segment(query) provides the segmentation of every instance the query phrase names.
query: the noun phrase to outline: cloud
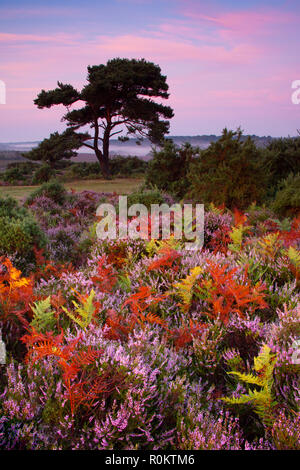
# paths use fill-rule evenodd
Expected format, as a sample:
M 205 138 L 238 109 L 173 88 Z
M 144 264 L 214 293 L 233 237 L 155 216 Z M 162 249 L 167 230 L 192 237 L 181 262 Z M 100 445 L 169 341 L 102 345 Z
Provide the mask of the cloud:
M 0 19 L 15 19 L 19 17 L 23 18 L 26 17 L 47 17 L 55 16 L 59 17 L 64 16 L 75 16 L 82 13 L 84 10 L 84 8 L 77 8 L 72 5 L 72 8 L 64 7 L 59 7 L 55 6 L 51 7 L 44 7 L 41 6 L 33 8 L 0 8 Z
M 180 15 L 176 9 L 180 0 L 169 2 L 173 9 L 169 18 L 156 15 L 135 26 L 125 24 L 114 33 L 117 29 L 90 29 L 90 23 L 80 24 L 80 29 L 72 26 L 69 33 L 57 24 L 58 32 L 52 34 L 53 16 L 49 22 L 50 28 L 36 20 L 38 14 L 47 16 L 47 9 L 38 7 L 31 12 L 35 27 L 30 30 L 22 27 L 0 32 L 0 45 L 2 49 L 0 68 L 0 77 L 7 85 L 7 105 L 1 108 L 2 136 L 4 140 L 17 129 L 22 129 L 24 140 L 29 132 L 32 137 L 39 138 L 49 135 L 49 131 L 62 128 L 66 125 L 59 121 L 65 110 L 60 106 L 47 110 L 37 110 L 32 101 L 41 89 L 55 89 L 58 80 L 72 84 L 79 89 L 86 83 L 86 65 L 101 64 L 115 57 L 144 58 L 159 64 L 170 86 L 170 105 L 175 109 L 175 116 L 171 123 L 171 133 L 213 133 L 227 125 L 240 124 L 249 131 L 275 134 L 293 132 L 300 108 L 291 104 L 291 82 L 300 78 L 296 40 L 298 36 L 299 7 L 293 15 L 281 9 L 262 9 L 260 5 L 255 11 L 240 6 L 224 9 L 224 2 L 215 2 L 212 12 L 211 2 L 184 0 L 181 4 Z M 60 14 L 62 10 L 54 5 L 49 11 L 49 15 Z M 112 19 L 107 22 L 115 26 L 119 20 Z M 23 10 L 17 9 L 20 18 Z M 75 12 L 72 5 L 70 16 Z
M 4 33 L 0 33 L 0 43 L 5 44 L 9 44 L 22 43 L 20 44 L 29 43 L 46 43 L 44 44 L 53 43 L 62 43 L 66 45 L 69 44 L 75 44 L 75 40 L 77 40 L 81 36 L 78 34 L 71 35 L 63 33 L 57 33 L 52 35 L 20 34 Z
M 129 55 L 132 57 L 140 57 L 151 58 L 157 60 L 184 61 L 194 60 L 203 61 L 211 63 L 232 64 L 247 64 L 253 62 L 258 56 L 262 54 L 262 50 L 247 44 L 238 45 L 230 49 L 222 46 L 196 44 L 186 41 L 163 38 L 157 38 L 133 35 L 124 35 L 120 36 L 100 36 L 98 39 L 98 48 L 102 51 L 114 55 Z
M 227 12 L 219 8 L 217 13 L 205 13 L 205 8 L 197 9 L 198 5 L 192 4 L 192 7 L 183 7 L 183 15 L 188 20 L 199 25 L 209 27 L 223 39 L 239 39 L 247 37 L 251 37 L 255 40 L 255 36 L 260 35 L 266 36 L 274 32 L 278 34 L 278 28 L 284 28 L 299 25 L 300 15 L 279 9 L 270 8 L 268 9 L 256 8 L 256 10 L 243 10 Z

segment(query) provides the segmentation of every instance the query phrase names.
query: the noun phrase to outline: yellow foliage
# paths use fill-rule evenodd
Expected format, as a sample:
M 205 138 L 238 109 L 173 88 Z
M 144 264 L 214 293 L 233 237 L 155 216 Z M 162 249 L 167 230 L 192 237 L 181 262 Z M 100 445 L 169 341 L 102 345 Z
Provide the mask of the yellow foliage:
M 260 240 L 258 242 L 258 251 L 265 257 L 273 260 L 279 253 L 281 249 L 281 243 L 279 237 L 279 232 L 274 232 L 276 233 L 271 233 L 267 235 Z
M 254 365 L 253 369 L 256 374 L 250 373 L 243 373 L 235 371 L 229 372 L 229 374 L 234 375 L 241 381 L 249 385 L 255 385 L 261 388 L 258 390 L 249 390 L 248 394 L 243 394 L 239 397 L 235 398 L 231 398 L 223 397 L 222 400 L 227 403 L 232 405 L 241 404 L 252 403 L 256 412 L 260 417 L 266 426 L 271 426 L 274 419 L 274 415 L 273 411 L 276 404 L 277 404 L 272 395 L 272 389 L 274 381 L 273 377 L 273 373 L 276 362 L 276 355 L 271 353 L 271 349 L 267 345 L 263 345 L 259 355 L 254 360 Z
M 75 306 L 75 310 L 76 314 L 75 315 L 64 307 L 61 307 L 69 317 L 83 329 L 85 329 L 91 322 L 95 313 L 95 307 L 93 301 L 95 293 L 93 289 L 90 294 L 85 300 L 82 296 L 78 296 L 80 300 L 81 304 L 80 306 L 76 301 L 72 301 L 74 306 Z
M 184 311 L 188 310 L 190 306 L 192 299 L 193 293 L 192 291 L 197 278 L 203 271 L 201 267 L 197 266 L 191 270 L 191 272 L 186 278 L 175 284 L 174 283 L 174 287 L 178 290 L 178 294 L 182 300 L 182 306 Z
M 164 240 L 152 239 L 146 244 L 146 250 L 149 256 L 151 257 L 160 252 L 161 251 L 173 250 L 177 250 L 180 249 L 181 245 L 181 241 L 177 239 L 176 240 L 173 234 L 169 239 Z

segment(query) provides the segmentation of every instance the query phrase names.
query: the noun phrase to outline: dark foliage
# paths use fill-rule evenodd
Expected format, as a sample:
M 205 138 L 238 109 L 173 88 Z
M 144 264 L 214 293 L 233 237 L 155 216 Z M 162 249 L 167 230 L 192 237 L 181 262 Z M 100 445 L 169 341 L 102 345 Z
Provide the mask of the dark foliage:
M 173 109 L 156 102 L 153 98 L 168 98 L 168 86 L 159 66 L 145 60 L 125 59 L 116 58 L 103 65 L 88 66 L 87 85 L 79 92 L 72 85 L 59 83 L 56 89 L 48 91 L 42 90 L 34 102 L 40 109 L 49 108 L 54 105 L 61 104 L 67 107 L 67 112 L 63 118 L 71 131 L 76 131 L 83 126 L 89 125 L 93 131 L 93 135 L 84 137 L 82 145 L 94 150 L 104 175 L 109 176 L 109 141 L 112 136 L 124 132 L 115 129 L 122 125 L 126 130 L 128 135 L 136 135 L 149 138 L 153 142 L 159 142 L 168 131 L 169 127 L 169 119 L 173 117 Z M 79 109 L 69 110 L 70 106 L 79 101 L 83 102 L 83 107 Z M 102 144 L 102 150 L 99 146 L 100 140 Z M 92 143 L 89 139 L 93 139 Z
M 191 162 L 194 157 L 199 156 L 200 148 L 193 147 L 188 143 L 184 144 L 180 149 L 172 140 L 166 140 L 162 149 L 158 151 L 154 149 L 153 152 L 153 158 L 149 163 L 146 178 L 146 185 L 150 187 L 154 185 L 160 189 L 168 192 L 178 197 L 183 197 L 187 190 L 188 184 L 187 176 Z
M 262 164 L 261 153 L 256 147 L 252 139 L 241 140 L 242 131 L 239 129 L 235 132 L 224 129 L 222 136 L 217 142 L 213 142 L 209 147 L 201 152 L 200 158 L 191 164 L 191 168 L 188 177 L 190 185 L 188 195 L 199 202 L 208 204 L 212 202 L 217 205 L 225 205 L 226 207 L 243 209 L 249 206 L 254 201 L 258 202 L 262 200 L 265 190 L 265 172 Z

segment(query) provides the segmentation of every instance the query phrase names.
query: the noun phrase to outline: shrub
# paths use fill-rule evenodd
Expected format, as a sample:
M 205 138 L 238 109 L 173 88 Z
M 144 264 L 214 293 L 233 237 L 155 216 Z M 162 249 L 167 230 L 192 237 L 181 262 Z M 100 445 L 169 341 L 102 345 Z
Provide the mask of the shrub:
M 10 183 L 14 183 L 14 182 L 22 180 L 24 177 L 23 173 L 21 169 L 17 167 L 13 167 L 13 168 L 6 169 L 6 170 L 3 175 L 3 180 Z
M 44 196 L 50 199 L 54 202 L 58 204 L 62 204 L 66 200 L 67 196 L 67 192 L 63 185 L 59 182 L 53 179 L 52 181 L 45 183 L 39 188 L 30 194 L 26 200 L 26 204 L 31 204 L 36 198 L 40 196 Z
M 111 174 L 114 176 L 129 176 L 144 173 L 147 168 L 148 164 L 147 162 L 137 157 L 130 157 L 114 156 L 110 161 Z
M 70 261 L 77 265 L 81 263 L 87 256 L 91 247 L 91 242 L 88 227 L 94 220 L 97 206 L 104 195 L 89 191 L 73 194 L 66 192 L 63 193 L 63 198 L 58 198 L 56 192 L 52 189 L 46 197 L 46 192 L 36 191 L 28 198 L 30 210 L 47 236 L 47 256 L 53 261 L 57 261 L 61 262 Z M 63 186 L 59 185 L 64 190 Z
M 145 161 L 137 157 L 128 157 L 116 156 L 110 159 L 111 176 L 129 177 L 127 176 L 133 176 L 139 174 L 144 173 L 147 167 L 148 163 Z M 85 178 L 92 177 L 96 178 L 103 177 L 100 167 L 98 162 L 77 162 L 71 164 L 67 170 L 65 174 L 65 178 Z
M 42 183 L 47 182 L 53 177 L 54 173 L 53 169 L 47 164 L 44 164 L 38 168 L 35 172 L 33 176 L 32 183 L 34 184 L 38 184 Z
M 137 191 L 133 193 L 128 196 L 128 206 L 135 204 L 144 204 L 147 208 L 149 211 L 151 208 L 151 204 L 160 204 L 164 203 L 164 198 L 161 192 L 157 189 L 152 189 L 154 190 L 142 191 Z
M 32 173 L 37 167 L 38 165 L 34 163 L 30 162 L 25 162 L 19 161 L 21 162 L 15 162 L 8 164 L 5 171 L 2 175 L 3 180 L 7 182 L 12 184 L 19 181 L 30 181 Z
M 280 182 L 291 174 L 295 174 L 300 172 L 300 137 L 294 138 L 290 137 L 288 138 L 281 138 L 273 140 L 266 148 L 263 155 L 263 163 L 265 170 L 269 173 L 268 191 L 269 195 L 273 197 Z
M 282 181 L 276 194 L 273 206 L 274 211 L 280 215 L 295 216 L 300 210 L 300 173 L 296 174 L 297 175 L 290 174 L 287 178 Z
M 35 258 L 33 249 L 35 245 L 38 248 L 43 248 L 47 242 L 44 234 L 33 217 L 29 213 L 25 208 L 20 208 L 15 200 L 11 198 L 0 198 L 0 255 L 10 256 L 13 255 L 22 259 L 21 265 L 16 266 L 22 269 L 26 269 L 26 264 L 34 262 Z
M 27 213 L 26 209 L 19 206 L 17 201 L 11 197 L 1 197 L 0 200 L 0 217 L 18 218 L 25 216 Z
M 190 185 L 188 196 L 193 198 L 202 203 L 208 204 L 212 202 L 217 205 L 224 205 L 230 209 L 235 208 L 243 209 L 249 206 L 254 201 L 259 202 L 262 198 L 264 194 L 264 183 L 265 175 L 261 163 L 261 154 L 250 137 L 242 141 L 242 131 L 239 129 L 235 132 L 224 129 L 222 136 L 217 142 L 212 142 L 208 148 L 202 151 L 199 158 L 191 164 L 191 168 L 188 177 Z
M 153 159 L 149 162 L 146 177 L 146 186 L 156 185 L 160 189 L 171 193 L 179 197 L 183 197 L 186 192 L 188 183 L 187 178 L 187 174 L 193 157 L 197 156 L 199 152 L 199 148 L 194 148 L 188 143 L 184 144 L 181 148 L 177 147 L 172 140 L 167 140 L 165 143 L 163 148 L 159 151 L 153 150 Z
M 98 163 L 96 162 L 78 162 L 71 164 L 66 173 L 65 174 L 66 177 L 77 178 L 81 178 L 93 176 L 100 176 L 100 168 Z

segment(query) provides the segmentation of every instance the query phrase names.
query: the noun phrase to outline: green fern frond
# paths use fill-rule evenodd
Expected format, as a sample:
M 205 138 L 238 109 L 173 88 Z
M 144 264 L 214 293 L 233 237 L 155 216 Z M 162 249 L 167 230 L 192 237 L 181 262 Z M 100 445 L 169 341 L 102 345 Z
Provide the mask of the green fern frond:
M 31 308 L 33 312 L 33 319 L 31 322 L 31 326 L 33 326 L 38 332 L 43 333 L 50 331 L 54 328 L 56 320 L 55 321 L 54 313 L 51 309 L 51 303 L 50 296 L 43 300 L 39 301 L 34 303 L 34 304 Z
M 119 276 L 119 285 L 121 289 L 126 291 L 127 292 L 131 292 L 131 281 L 129 276 L 126 273 Z
M 255 390 L 253 391 L 249 391 L 249 393 L 247 394 L 243 394 L 238 397 L 230 397 L 232 398 L 226 397 L 222 398 L 222 401 L 226 402 L 226 403 L 234 405 L 239 404 L 246 404 L 251 402 L 255 402 L 257 403 L 263 401 L 265 401 L 266 398 L 262 392 Z
M 86 300 L 79 305 L 74 299 L 72 302 L 75 307 L 75 315 L 64 307 L 62 307 L 66 314 L 77 324 L 84 330 L 91 322 L 93 318 L 95 312 L 95 308 L 93 302 L 95 293 L 93 289 L 90 294 Z
M 255 389 L 253 390 L 249 389 L 248 393 L 236 398 L 232 397 L 224 397 L 220 399 L 224 402 L 233 405 L 244 404 L 249 403 L 253 405 L 254 410 L 266 426 L 271 426 L 274 417 L 273 412 L 275 405 L 277 404 L 272 395 L 273 379 L 273 373 L 276 362 L 276 356 L 272 354 L 270 349 L 267 345 L 263 345 L 259 355 L 254 360 L 254 371 L 259 374 L 259 376 L 255 375 L 251 372 L 247 374 L 234 371 L 229 372 L 229 374 L 234 375 L 243 382 L 249 385 L 255 385 L 260 387 L 260 390 Z
M 228 245 L 229 249 L 234 252 L 240 252 L 242 248 L 243 237 L 246 232 L 248 231 L 249 227 L 250 226 L 244 226 L 240 224 L 240 225 L 233 227 L 229 235 L 233 243 Z
M 160 240 L 156 239 L 151 239 L 146 245 L 146 250 L 148 254 L 149 258 L 153 256 L 163 249 L 167 249 L 176 250 L 180 249 L 181 245 L 181 241 L 177 239 L 172 235 L 171 235 L 169 239 Z
M 237 371 L 232 371 L 228 374 L 234 375 L 241 381 L 245 383 L 258 385 L 259 386 L 263 386 L 264 382 L 258 377 L 250 373 L 249 374 L 243 373 L 241 373 Z
M 297 270 L 300 270 L 300 251 L 291 246 L 290 246 L 287 252 L 287 254 L 291 262 Z

